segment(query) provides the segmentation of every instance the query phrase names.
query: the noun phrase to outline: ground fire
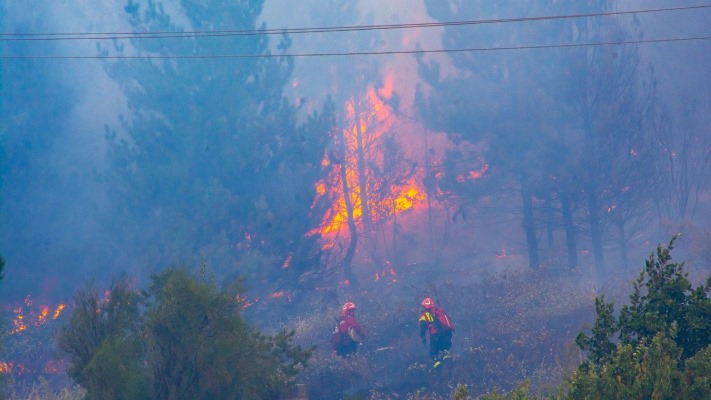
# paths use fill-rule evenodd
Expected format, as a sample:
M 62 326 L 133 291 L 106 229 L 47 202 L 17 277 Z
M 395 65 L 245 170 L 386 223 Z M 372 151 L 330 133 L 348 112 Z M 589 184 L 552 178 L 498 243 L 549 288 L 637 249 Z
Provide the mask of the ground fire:
M 5 355 L 6 359 L 0 362 L 0 374 L 12 374 L 15 378 L 39 373 L 52 374 L 63 371 L 62 363 L 53 359 L 55 353 L 51 347 L 52 342 L 51 335 L 55 326 L 52 322 L 61 318 L 66 307 L 63 302 L 55 306 L 43 305 L 36 305 L 31 295 L 27 295 L 21 304 L 5 310 L 12 315 L 12 323 L 7 331 L 8 335 L 4 341 Z M 28 347 L 26 343 L 36 343 L 43 344 Z

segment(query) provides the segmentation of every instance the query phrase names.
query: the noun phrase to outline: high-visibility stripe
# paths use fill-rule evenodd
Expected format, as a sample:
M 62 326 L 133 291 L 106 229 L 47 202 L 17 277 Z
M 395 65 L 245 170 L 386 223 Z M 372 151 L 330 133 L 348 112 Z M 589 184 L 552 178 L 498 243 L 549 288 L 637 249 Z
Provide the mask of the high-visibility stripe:
M 430 323 L 431 323 L 435 320 L 434 319 L 431 313 L 427 312 L 426 312 L 420 317 L 419 321 L 421 322 L 424 321 Z

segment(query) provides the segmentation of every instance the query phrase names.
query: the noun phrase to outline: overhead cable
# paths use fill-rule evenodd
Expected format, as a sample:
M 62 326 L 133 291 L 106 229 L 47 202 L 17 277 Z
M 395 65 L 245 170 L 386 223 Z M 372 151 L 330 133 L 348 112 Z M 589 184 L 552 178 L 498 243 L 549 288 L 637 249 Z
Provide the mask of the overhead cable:
M 596 46 L 623 45 L 632 45 L 656 43 L 665 43 L 710 40 L 711 36 L 696 36 L 694 37 L 668 38 L 615 41 L 584 43 L 576 43 L 541 45 L 508 46 L 504 47 L 482 47 L 451 49 L 426 49 L 382 51 L 343 52 L 282 53 L 278 54 L 267 53 L 261 54 L 217 54 L 195 55 L 129 55 L 61 56 L 0 56 L 0 59 L 99 59 L 104 60 L 137 59 L 239 59 L 256 58 L 317 57 L 355 56 L 414 54 L 425 54 L 448 53 L 505 51 L 522 50 L 531 50 L 561 48 L 570 48 Z
M 242 30 L 188 31 L 138 32 L 76 32 L 54 33 L 0 33 L 0 41 L 48 41 L 142 39 L 182 38 L 243 36 L 289 34 L 323 33 L 362 31 L 425 28 L 490 24 L 582 18 L 616 16 L 632 14 L 639 14 L 706 9 L 711 8 L 711 5 L 696 5 L 662 8 L 575 14 L 494 19 L 398 24 L 362 25 L 326 27 Z

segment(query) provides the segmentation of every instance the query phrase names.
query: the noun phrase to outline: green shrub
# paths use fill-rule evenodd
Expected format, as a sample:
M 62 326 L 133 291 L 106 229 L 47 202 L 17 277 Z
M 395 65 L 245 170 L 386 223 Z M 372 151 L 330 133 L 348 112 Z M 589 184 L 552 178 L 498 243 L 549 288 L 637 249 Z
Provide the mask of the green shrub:
M 711 286 L 711 279 L 694 290 L 681 263 L 672 263 L 670 254 L 675 238 L 666 247 L 660 246 L 648 258 L 644 269 L 634 283 L 629 304 L 622 307 L 619 318 L 613 317 L 613 303 L 605 303 L 604 298 L 595 298 L 597 317 L 590 334 L 581 333 L 576 341 L 588 357 L 573 374 L 565 387 L 565 395 L 560 398 L 575 399 L 624 399 L 635 398 L 668 399 L 709 398 L 711 394 L 711 354 L 709 347 L 711 340 L 711 302 L 707 295 Z
M 69 356 L 71 363 L 69 373 L 87 392 L 87 399 L 217 399 L 272 399 L 290 383 L 314 351 L 292 345 L 294 332 L 282 331 L 272 336 L 263 334 L 246 323 L 241 316 L 241 288 L 235 281 L 220 289 L 210 277 L 191 275 L 186 268 L 170 268 L 152 277 L 151 285 L 142 296 L 130 288 L 129 281 L 124 278 L 114 281 L 107 298 L 101 297 L 93 284 L 77 292 L 70 322 L 60 333 L 58 340 L 61 349 Z

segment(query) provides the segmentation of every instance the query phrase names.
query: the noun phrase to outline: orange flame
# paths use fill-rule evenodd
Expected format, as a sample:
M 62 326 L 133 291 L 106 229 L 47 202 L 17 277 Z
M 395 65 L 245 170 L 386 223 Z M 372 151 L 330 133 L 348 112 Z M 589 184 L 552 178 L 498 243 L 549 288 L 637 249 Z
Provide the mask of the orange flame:
M 23 314 L 23 310 L 22 307 L 19 307 L 14 310 L 15 316 L 13 320 L 14 329 L 9 334 L 13 334 L 21 332 L 26 330 L 27 326 L 24 321 L 25 317 Z
M 14 366 L 12 362 L 0 362 L 0 374 L 9 373 L 13 371 Z
M 53 314 L 52 320 L 53 319 L 57 319 L 65 307 L 65 305 L 63 304 L 59 304 L 55 310 Z
M 342 130 L 341 137 L 344 154 L 333 152 L 326 154 L 322 162 L 322 166 L 332 166 L 332 171 L 326 179 L 317 183 L 315 189 L 316 198 L 327 196 L 333 199 L 333 205 L 324 217 L 319 227 L 313 230 L 309 234 L 319 233 L 323 236 L 340 232 L 348 223 L 348 202 L 351 206 L 352 217 L 358 226 L 362 223 L 364 210 L 367 204 L 368 221 L 381 221 L 393 215 L 412 208 L 427 199 L 425 192 L 413 177 L 404 185 L 392 184 L 377 176 L 372 166 L 380 170 L 387 169 L 386 161 L 387 156 L 379 146 L 385 136 L 390 130 L 394 121 L 391 107 L 385 102 L 394 95 L 394 82 L 393 75 L 389 73 L 384 79 L 383 86 L 377 89 L 371 85 L 367 90 L 362 101 L 352 98 L 345 103 L 348 126 Z M 361 181 L 363 177 L 367 183 L 364 187 Z M 364 163 L 372 167 L 368 169 L 364 168 Z M 367 192 L 366 196 L 362 193 L 363 187 Z M 368 203 L 363 205 L 364 197 Z M 348 193 L 344 194 L 344 186 Z
M 479 179 L 480 178 L 487 172 L 489 168 L 489 164 L 485 164 L 481 169 L 474 171 L 470 171 L 469 174 L 468 178 L 471 180 Z
M 290 264 L 292 260 L 292 255 L 289 255 L 286 259 L 282 265 L 282 269 L 286 269 L 289 268 Z
M 375 282 L 379 281 L 387 276 L 388 276 L 392 277 L 390 278 L 392 282 L 396 282 L 397 280 L 397 276 L 396 272 L 391 263 L 389 260 L 386 260 L 384 264 L 383 268 L 380 272 L 376 272 L 375 275 Z
M 43 307 L 41 312 L 37 320 L 37 324 L 42 324 L 47 321 L 46 320 L 49 313 L 49 307 L 45 306 L 46 307 Z
M 13 329 L 8 333 L 15 334 L 28 330 L 29 326 L 34 326 L 38 327 L 45 324 L 50 318 L 50 312 L 51 308 L 48 306 L 40 306 L 36 311 L 33 306 L 34 302 L 29 294 L 23 301 L 24 307 L 21 305 L 13 309 L 14 316 L 13 321 Z M 51 315 L 51 320 L 56 320 L 60 315 L 65 306 L 64 304 L 60 303 L 54 310 Z M 25 308 L 28 309 L 26 314 Z

